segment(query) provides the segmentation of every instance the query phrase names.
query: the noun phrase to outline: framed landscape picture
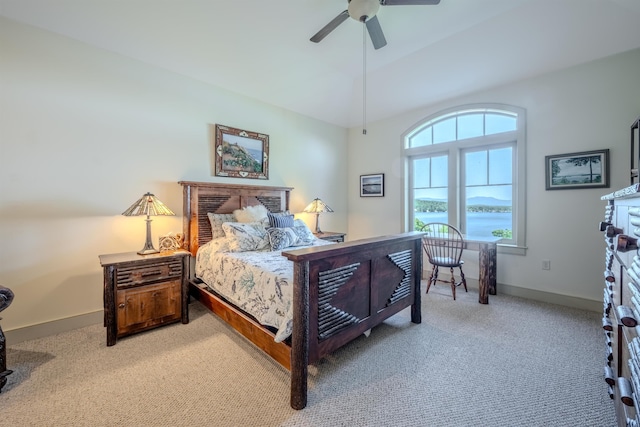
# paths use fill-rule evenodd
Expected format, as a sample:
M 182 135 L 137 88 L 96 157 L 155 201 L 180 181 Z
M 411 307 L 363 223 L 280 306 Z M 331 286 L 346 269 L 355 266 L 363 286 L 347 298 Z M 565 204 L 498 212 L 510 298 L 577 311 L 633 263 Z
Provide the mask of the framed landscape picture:
M 269 151 L 269 135 L 243 130 L 222 125 L 215 124 L 215 176 L 261 179 L 268 179 Z
M 567 189 L 594 188 L 609 188 L 609 149 L 545 156 L 546 186 L 546 190 Z
M 384 197 L 384 174 L 372 174 L 368 175 L 360 175 L 360 197 Z

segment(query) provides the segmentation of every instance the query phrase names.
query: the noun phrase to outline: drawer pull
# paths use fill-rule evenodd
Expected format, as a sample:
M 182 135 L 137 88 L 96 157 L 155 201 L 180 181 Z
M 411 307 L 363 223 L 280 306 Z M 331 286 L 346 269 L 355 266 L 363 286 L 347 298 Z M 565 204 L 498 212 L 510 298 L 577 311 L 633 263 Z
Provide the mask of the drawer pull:
M 151 269 L 147 269 L 135 271 L 131 274 L 134 281 L 150 280 L 157 277 L 165 277 L 169 276 L 170 270 L 169 265 L 162 265 L 164 266 L 155 267 Z
M 632 394 L 632 390 L 630 382 L 624 377 L 618 377 L 618 383 L 620 395 L 620 399 L 625 405 L 630 406 L 634 406 Z
M 604 276 L 606 281 L 611 283 L 615 282 L 615 277 L 611 270 L 605 270 L 604 272 Z
M 617 250 L 620 252 L 627 252 L 633 250 L 638 250 L 638 239 L 631 237 L 627 235 L 622 234 L 618 235 L 617 246 Z
M 605 231 L 605 235 L 608 237 L 614 237 L 617 235 L 622 234 L 624 230 L 621 228 L 616 227 L 612 225 L 610 225 L 606 227 Z
M 615 385 L 615 377 L 614 377 L 612 368 L 608 366 L 605 366 L 604 371 L 605 382 L 609 385 L 611 386 Z
M 613 331 L 613 327 L 612 323 L 610 319 L 606 317 L 603 317 L 602 321 L 603 329 L 606 331 Z
M 120 303 L 118 307 L 121 309 L 125 308 L 125 303 Z
M 616 311 L 620 320 L 624 326 L 630 327 L 634 327 L 637 325 L 637 321 L 634 316 L 633 311 L 629 307 L 622 305 L 616 306 Z

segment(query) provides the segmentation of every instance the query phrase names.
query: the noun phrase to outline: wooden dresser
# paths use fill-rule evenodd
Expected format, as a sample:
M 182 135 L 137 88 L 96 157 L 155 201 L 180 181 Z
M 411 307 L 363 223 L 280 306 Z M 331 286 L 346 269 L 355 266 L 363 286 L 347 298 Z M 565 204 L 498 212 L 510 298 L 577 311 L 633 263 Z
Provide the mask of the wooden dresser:
M 640 257 L 638 253 L 638 239 L 640 235 L 640 184 L 636 184 L 600 198 L 607 202 L 604 221 L 600 223 L 600 230 L 604 232 L 605 248 L 603 324 L 606 354 L 604 374 L 610 396 L 614 401 L 618 426 L 640 426 Z

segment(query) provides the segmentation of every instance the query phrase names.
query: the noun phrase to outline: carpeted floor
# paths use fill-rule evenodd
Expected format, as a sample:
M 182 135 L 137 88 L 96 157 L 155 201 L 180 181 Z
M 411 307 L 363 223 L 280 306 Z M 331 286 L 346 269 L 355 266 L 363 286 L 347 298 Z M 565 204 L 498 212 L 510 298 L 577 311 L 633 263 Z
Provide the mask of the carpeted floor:
M 547 426 L 606 427 L 615 425 L 614 410 L 603 379 L 604 341 L 600 314 L 500 295 L 490 297 L 490 305 L 479 305 L 477 291 L 458 292 L 458 300 L 453 302 L 448 287 L 439 285 L 423 298 L 423 324 L 412 325 L 406 310 L 373 330 L 369 338 L 362 336 L 310 369 L 309 406 L 300 412 L 289 408 L 289 373 L 251 345 L 198 303 L 191 303 L 189 325 L 175 324 L 119 340 L 114 347 L 106 347 L 106 332 L 100 324 L 58 335 L 8 346 L 7 356 L 8 368 L 14 370 L 0 396 L 0 426 L 328 426 Z

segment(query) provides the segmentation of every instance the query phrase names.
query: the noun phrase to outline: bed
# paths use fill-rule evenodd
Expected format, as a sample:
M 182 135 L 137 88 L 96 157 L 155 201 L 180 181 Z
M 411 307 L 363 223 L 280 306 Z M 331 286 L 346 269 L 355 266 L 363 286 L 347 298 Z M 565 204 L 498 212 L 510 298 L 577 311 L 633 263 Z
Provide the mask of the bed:
M 302 410 L 307 404 L 307 387 L 308 365 L 314 363 L 407 307 L 411 307 L 411 322 L 421 324 L 420 297 L 420 281 L 422 266 L 421 233 L 411 232 L 335 244 L 319 244 L 301 248 L 286 248 L 280 254 L 293 265 L 288 277 L 292 282 L 292 325 L 290 337 L 277 339 L 278 330 L 262 324 L 253 316 L 212 290 L 195 273 L 190 281 L 190 294 L 226 322 L 238 332 L 291 372 L 291 407 Z M 180 181 L 183 188 L 183 220 L 184 248 L 196 257 L 200 248 L 206 246 L 213 238 L 209 213 L 228 214 L 243 207 L 262 205 L 271 213 L 288 211 L 291 187 L 282 187 L 226 184 Z

